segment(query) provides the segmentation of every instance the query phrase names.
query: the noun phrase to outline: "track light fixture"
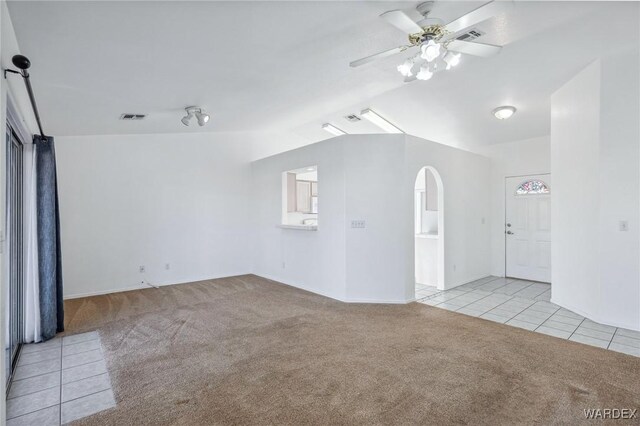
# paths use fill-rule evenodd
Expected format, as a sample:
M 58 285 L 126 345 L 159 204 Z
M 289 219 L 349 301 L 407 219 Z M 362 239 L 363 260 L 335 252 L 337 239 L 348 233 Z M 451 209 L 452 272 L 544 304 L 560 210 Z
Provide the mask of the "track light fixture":
M 191 119 L 195 116 L 199 125 L 199 126 L 203 126 L 209 121 L 210 117 L 208 114 L 204 113 L 201 107 L 193 106 L 185 108 L 187 115 L 182 118 L 181 121 L 185 126 L 189 126 Z

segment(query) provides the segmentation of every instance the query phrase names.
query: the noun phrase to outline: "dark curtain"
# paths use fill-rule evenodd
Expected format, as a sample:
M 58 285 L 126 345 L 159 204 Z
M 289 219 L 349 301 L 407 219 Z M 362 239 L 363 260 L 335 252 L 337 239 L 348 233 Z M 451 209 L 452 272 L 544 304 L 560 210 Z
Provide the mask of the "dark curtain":
M 54 141 L 53 137 L 34 136 L 34 143 L 36 148 L 37 200 L 38 263 L 39 269 L 40 312 L 42 339 L 47 340 L 64 330 L 63 287 L 61 261 L 60 228 L 55 156 Z

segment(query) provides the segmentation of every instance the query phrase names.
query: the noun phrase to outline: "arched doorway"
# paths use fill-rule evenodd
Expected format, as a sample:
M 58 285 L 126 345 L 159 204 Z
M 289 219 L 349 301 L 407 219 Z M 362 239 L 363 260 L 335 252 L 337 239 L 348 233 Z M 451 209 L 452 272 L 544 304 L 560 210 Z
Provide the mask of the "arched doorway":
M 415 289 L 416 299 L 421 299 L 444 289 L 444 199 L 442 179 L 436 169 L 430 166 L 425 166 L 418 172 L 414 185 L 414 243 L 415 265 Z

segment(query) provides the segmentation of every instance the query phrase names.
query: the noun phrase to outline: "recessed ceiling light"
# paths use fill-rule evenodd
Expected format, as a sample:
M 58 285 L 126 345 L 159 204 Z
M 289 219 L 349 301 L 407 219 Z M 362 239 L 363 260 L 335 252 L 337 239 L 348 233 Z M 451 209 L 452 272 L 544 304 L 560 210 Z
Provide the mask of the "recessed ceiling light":
M 397 134 L 404 133 L 404 132 L 376 113 L 370 109 L 366 109 L 361 112 L 361 116 L 380 128 L 389 133 L 393 133 Z
M 344 135 L 347 133 L 329 123 L 322 124 L 322 128 L 328 132 L 336 136 Z
M 305 170 L 309 171 L 313 171 L 316 169 L 314 167 L 310 167 Z
M 516 108 L 512 106 L 503 106 L 496 108 L 492 111 L 495 117 L 498 119 L 502 120 L 510 118 L 516 111 Z

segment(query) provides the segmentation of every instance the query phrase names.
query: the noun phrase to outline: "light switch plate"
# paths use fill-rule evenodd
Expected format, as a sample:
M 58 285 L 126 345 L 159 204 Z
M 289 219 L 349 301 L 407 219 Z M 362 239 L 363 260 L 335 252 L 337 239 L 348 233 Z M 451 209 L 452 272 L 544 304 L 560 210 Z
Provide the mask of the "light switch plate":
M 366 224 L 365 220 L 352 220 L 351 223 L 351 228 L 365 228 Z
M 624 220 L 621 220 L 619 224 L 619 230 L 624 232 L 628 231 L 628 221 Z

